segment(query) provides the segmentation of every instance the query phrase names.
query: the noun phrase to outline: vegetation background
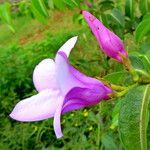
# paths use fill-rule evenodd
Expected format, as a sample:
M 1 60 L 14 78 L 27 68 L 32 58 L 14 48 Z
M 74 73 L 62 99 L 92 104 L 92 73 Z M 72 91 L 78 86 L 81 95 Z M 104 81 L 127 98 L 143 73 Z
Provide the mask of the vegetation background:
M 103 22 L 105 26 L 117 34 L 123 40 L 133 66 L 139 71 L 150 73 L 150 10 L 150 4 L 149 0 L 124 0 L 88 0 L 32 0 L 4 1 L 0 0 L 0 5 L 0 149 L 3 150 L 88 150 L 121 150 L 125 149 L 130 150 L 146 150 L 141 147 L 143 141 L 147 144 L 147 149 L 150 149 L 150 125 L 149 118 L 150 108 L 147 104 L 144 110 L 148 110 L 147 119 L 142 122 L 145 133 L 143 133 L 147 140 L 142 141 L 138 137 L 142 134 L 139 132 L 140 124 L 135 122 L 131 124 L 132 117 L 127 121 L 127 117 L 121 114 L 133 114 L 134 118 L 138 121 L 141 110 L 142 101 L 138 102 L 134 101 L 134 105 L 139 105 L 133 109 L 133 104 L 124 102 L 127 98 L 122 97 L 118 99 L 114 98 L 110 100 L 101 102 L 98 105 L 64 114 L 62 117 L 62 124 L 64 137 L 60 139 L 56 139 L 53 129 L 53 118 L 38 122 L 26 123 L 14 121 L 8 117 L 16 103 L 25 98 L 37 93 L 33 85 L 32 78 L 32 74 L 35 66 L 44 58 L 53 58 L 61 45 L 70 37 L 78 35 L 79 39 L 69 59 L 71 63 L 82 72 L 92 77 L 103 78 L 114 84 L 129 86 L 133 84 L 131 76 L 125 71 L 124 67 L 113 60 L 108 58 L 101 52 L 97 42 L 83 18 L 80 10 L 86 10 L 91 12 Z M 136 89 L 132 89 L 132 93 L 136 93 Z M 122 120 L 125 120 L 126 126 L 123 125 Z M 124 104 L 128 110 L 124 110 Z M 136 144 L 131 145 L 136 141 Z

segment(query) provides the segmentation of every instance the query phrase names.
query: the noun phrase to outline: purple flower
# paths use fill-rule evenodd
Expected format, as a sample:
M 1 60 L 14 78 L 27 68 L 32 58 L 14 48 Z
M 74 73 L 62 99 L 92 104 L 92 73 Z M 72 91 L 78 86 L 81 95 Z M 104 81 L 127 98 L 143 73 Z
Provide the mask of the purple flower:
M 73 37 L 66 42 L 58 51 L 54 60 L 49 58 L 42 61 L 35 67 L 33 74 L 33 80 L 35 87 L 39 93 L 38 94 L 23 100 L 18 103 L 15 107 L 10 115 L 10 117 L 16 120 L 21 121 L 29 122 L 33 121 L 37 121 L 49 118 L 54 117 L 54 123 L 53 123 L 56 136 L 58 138 L 62 137 L 62 134 L 60 120 L 61 114 L 74 110 L 99 103 L 103 99 L 107 99 L 109 98 L 108 94 L 113 92 L 111 89 L 98 80 L 87 76 L 81 73 L 77 70 L 71 65 L 70 65 L 68 61 L 68 57 L 77 40 L 77 37 Z
M 123 58 L 126 58 L 128 55 L 126 51 L 125 50 L 124 45 L 120 38 L 108 29 L 94 16 L 88 12 L 86 11 L 82 11 L 82 13 L 89 26 L 90 27 L 98 42 L 102 51 L 110 57 L 113 58 L 118 61 L 122 63 L 123 62 Z

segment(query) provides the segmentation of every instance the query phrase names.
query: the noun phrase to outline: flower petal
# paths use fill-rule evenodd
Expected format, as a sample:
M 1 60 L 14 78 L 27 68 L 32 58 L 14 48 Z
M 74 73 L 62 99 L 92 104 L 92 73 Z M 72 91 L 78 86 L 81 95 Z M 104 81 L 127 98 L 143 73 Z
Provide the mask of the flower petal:
M 105 99 L 109 97 L 107 95 L 112 92 L 109 88 L 109 93 L 107 89 L 103 84 L 103 86 L 95 85 L 91 86 L 91 87 L 87 85 L 87 87 L 85 88 L 76 87 L 74 88 L 66 95 L 63 107 L 62 113 L 77 109 L 78 109 L 89 106 L 94 105 L 100 102 L 100 101 Z
M 92 90 L 93 88 L 95 91 L 95 92 L 99 93 L 103 93 L 103 95 L 101 95 L 101 99 L 107 99 L 110 97 L 106 96 L 111 93 L 112 93 L 112 89 L 111 89 L 103 84 L 102 82 L 94 78 L 87 76 L 84 74 L 80 72 L 72 66 L 70 64 L 70 69 L 71 75 L 72 73 L 74 77 L 78 80 L 84 84 L 84 87 Z M 101 89 L 101 88 L 105 89 L 105 92 L 102 92 Z
M 59 100 L 59 103 L 54 116 L 54 122 L 53 123 L 55 134 L 57 138 L 61 138 L 63 136 L 61 128 L 61 123 L 60 119 L 61 117 L 62 109 L 64 98 L 63 96 L 60 96 L 58 102 Z
M 58 51 L 59 52 L 64 52 L 68 58 L 69 56 L 69 55 L 72 49 L 76 43 L 77 41 L 78 36 L 76 36 L 71 38 L 64 44 L 63 45 Z
M 63 95 L 65 96 L 68 92 L 69 91 L 74 87 L 84 87 L 84 85 L 80 80 L 76 79 L 76 77 L 72 74 L 71 74 L 70 70 L 70 66 L 67 61 L 68 61 L 66 56 L 65 53 L 61 52 L 58 52 L 55 59 L 56 65 L 56 77 Z
M 65 108 L 64 112 L 70 111 L 76 109 L 77 109 L 90 105 L 94 104 L 98 102 L 103 98 L 108 98 L 107 94 L 111 92 L 112 92 L 112 90 L 107 88 L 99 81 L 95 79 L 88 77 L 84 75 L 75 69 L 68 63 L 67 56 L 61 51 L 62 52 L 58 52 L 55 59 L 56 65 L 56 77 L 58 82 L 60 86 L 61 91 L 63 96 L 66 97 L 67 94 L 70 91 L 74 88 L 87 88 L 87 91 L 79 91 L 77 92 L 76 90 L 72 92 L 75 94 L 71 94 L 71 97 L 67 99 L 71 100 L 75 98 L 77 101 L 81 96 L 83 97 L 82 100 L 89 98 L 88 101 L 84 102 L 84 103 L 80 101 L 81 102 L 80 104 L 76 101 L 70 105 L 68 106 L 70 107 Z M 59 102 L 60 104 L 56 111 L 54 118 L 54 127 L 56 135 L 58 138 L 62 136 L 61 126 L 60 123 L 60 119 L 63 108 L 63 105 L 67 103 L 65 101 L 66 99 L 67 98 L 63 99 L 62 98 Z M 96 93 L 96 91 L 98 92 L 100 93 Z M 103 91 L 100 90 L 103 89 Z
M 10 117 L 16 120 L 21 121 L 37 121 L 49 118 L 54 116 L 54 114 L 58 105 L 58 97 L 60 96 L 60 92 L 55 90 L 44 90 L 38 94 L 26 99 L 19 102 L 15 107 L 10 115 Z
M 104 86 L 103 83 L 102 83 L 98 80 L 87 76 L 77 70 L 72 66 L 68 63 L 67 57 L 65 53 L 61 51 L 59 51 L 56 56 L 55 60 L 56 64 L 56 77 L 61 90 L 63 95 L 65 96 L 72 88 L 77 87 L 87 87 L 87 83 L 89 88 L 89 86 L 91 86 L 95 85 L 95 84 L 100 86 Z
M 58 89 L 58 85 L 56 79 L 56 68 L 54 60 L 50 59 L 45 59 L 39 63 L 35 68 L 33 74 L 33 80 L 35 87 L 39 92 L 46 89 L 54 89 L 54 90 Z
M 64 113 L 79 109 L 89 106 L 89 104 L 84 102 L 85 101 L 74 99 L 76 100 L 70 100 L 63 106 L 62 113 Z
M 84 17 L 91 29 L 95 36 L 97 40 L 99 40 L 99 36 L 97 31 L 98 27 L 98 22 L 96 21 L 96 17 L 92 15 L 88 12 L 86 11 L 82 11 L 82 13 Z M 93 25 L 93 21 L 95 24 L 96 25 Z
M 107 94 L 113 91 L 107 87 L 106 87 L 99 81 L 95 79 L 86 76 L 78 71 L 69 64 L 68 61 L 67 57 L 68 57 L 72 47 L 74 46 L 74 43 L 69 40 L 66 45 L 70 48 L 66 48 L 68 51 L 59 50 L 56 55 L 55 59 L 56 67 L 56 78 L 60 87 L 61 93 L 65 99 L 63 98 L 62 97 L 59 101 L 59 106 L 56 111 L 54 117 L 54 127 L 56 135 L 58 138 L 62 136 L 62 134 L 60 122 L 61 113 L 62 113 L 64 107 L 65 107 L 64 112 L 70 111 L 76 109 L 82 108 L 82 107 L 94 104 L 98 102 L 102 99 L 104 98 L 108 98 Z M 69 101 L 69 100 L 73 100 L 73 102 Z M 70 93 L 69 95 L 67 94 Z
M 119 37 L 114 34 L 114 33 L 110 31 L 106 28 L 105 27 L 101 27 L 100 29 L 100 26 L 98 31 L 99 37 L 99 44 L 104 53 L 106 53 L 108 56 L 120 61 L 121 63 L 122 59 L 119 54 L 119 52 L 126 57 L 127 56 L 127 52 L 125 51 L 123 43 Z

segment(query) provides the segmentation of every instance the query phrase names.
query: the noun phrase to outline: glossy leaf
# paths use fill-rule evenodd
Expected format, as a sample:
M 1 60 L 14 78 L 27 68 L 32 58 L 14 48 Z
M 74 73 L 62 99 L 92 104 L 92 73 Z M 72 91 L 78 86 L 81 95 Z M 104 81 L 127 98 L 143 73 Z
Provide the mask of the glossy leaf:
M 135 38 L 137 42 L 141 41 L 142 39 L 145 35 L 147 33 L 150 31 L 150 19 L 146 19 L 142 21 L 137 27 L 135 33 Z
M 150 60 L 147 55 L 138 53 L 139 52 L 133 52 L 135 53 L 131 53 L 130 52 L 129 57 L 134 68 L 142 70 L 148 72 L 150 72 Z
M 43 0 L 31 0 L 32 5 L 38 12 L 38 13 L 44 17 L 48 17 L 48 13 Z
M 79 1 L 78 0 L 74 1 L 76 0 L 69 0 L 71 1 L 65 0 L 63 0 L 64 2 L 69 8 L 73 8 L 79 6 L 79 2 L 78 4 Z
M 133 13 L 134 15 L 133 8 L 133 0 L 126 0 L 125 3 L 125 16 L 130 17 L 128 18 L 133 18 Z
M 46 22 L 46 18 L 48 18 L 48 13 L 44 3 L 43 0 L 31 0 L 31 9 L 35 17 L 35 18 L 44 23 Z
M 10 12 L 10 4 L 6 2 L 6 3 L 0 5 L 0 18 L 6 25 L 7 23 L 7 25 L 12 32 L 15 32 L 14 27 L 13 29 L 12 22 Z
M 145 14 L 143 18 L 143 20 L 150 19 L 150 12 L 149 12 Z
M 106 150 L 118 150 L 117 146 L 114 141 L 114 138 L 112 136 L 108 135 L 103 135 L 102 138 L 102 144 L 104 145 L 105 149 Z
M 119 114 L 121 106 L 121 99 L 118 99 L 117 103 L 116 103 L 112 113 L 112 122 L 110 128 L 112 129 L 116 129 L 114 128 L 118 127 L 118 122 Z
M 148 112 L 148 106 L 150 99 L 150 94 L 149 96 L 150 90 L 150 85 L 143 85 L 145 86 L 141 86 L 134 88 L 131 90 L 129 92 L 122 101 L 122 105 L 120 110 L 119 121 L 119 127 L 120 137 L 125 149 L 128 150 L 147 150 L 147 134 L 148 116 L 147 118 Z
M 147 57 L 149 56 L 143 55 L 138 56 L 141 58 L 145 68 L 147 71 L 148 72 L 150 73 L 150 59 Z
M 117 25 L 118 24 L 123 27 L 124 27 L 124 25 L 125 21 L 124 23 L 124 18 L 120 10 L 115 8 L 112 10 L 111 16 L 115 21 L 116 23 L 117 21 Z
M 110 82 L 114 84 L 121 84 L 126 81 L 127 78 L 129 77 L 127 72 L 123 71 L 117 71 L 119 72 L 114 72 L 109 74 L 104 77 L 104 79 L 109 81 Z M 129 80 L 128 81 L 129 83 Z
M 147 12 L 148 12 L 148 0 L 139 0 L 139 8 L 141 12 L 143 15 Z
M 64 9 L 66 5 L 63 0 L 53 0 L 54 6 L 58 9 L 63 10 Z
M 114 1 L 112 0 L 104 0 L 105 1 L 101 1 L 99 4 L 101 12 L 102 11 L 108 10 L 114 8 Z

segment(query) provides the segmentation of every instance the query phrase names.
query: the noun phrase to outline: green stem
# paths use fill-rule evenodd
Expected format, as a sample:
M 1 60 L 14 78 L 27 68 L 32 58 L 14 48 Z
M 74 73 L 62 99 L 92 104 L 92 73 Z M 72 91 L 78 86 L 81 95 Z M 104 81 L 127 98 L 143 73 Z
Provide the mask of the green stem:
M 100 121 L 98 121 L 97 134 L 97 150 L 101 149 L 100 148 L 100 129 L 101 129 L 100 125 L 101 125 Z M 98 104 L 99 106 L 98 118 L 100 119 L 100 115 L 102 107 L 101 109 L 101 103 Z
M 126 89 L 126 87 L 118 85 L 112 84 L 111 83 L 111 88 L 116 91 L 121 91 Z
M 130 58 L 123 58 L 123 63 L 126 69 L 132 76 L 134 82 L 137 82 L 139 80 L 139 76 L 136 71 L 133 67 L 129 59 Z
M 147 78 L 150 78 L 150 75 L 144 71 L 142 70 L 136 69 L 134 70 Z
M 136 82 L 139 80 L 139 76 L 134 68 L 132 68 L 134 67 L 130 68 L 129 72 L 132 76 L 133 77 L 133 81 Z
M 138 83 L 136 83 L 130 86 L 126 87 L 126 89 L 120 92 L 116 93 L 116 97 L 121 97 L 125 95 L 129 90 L 138 85 Z

